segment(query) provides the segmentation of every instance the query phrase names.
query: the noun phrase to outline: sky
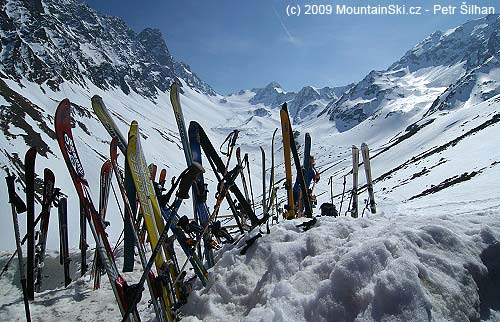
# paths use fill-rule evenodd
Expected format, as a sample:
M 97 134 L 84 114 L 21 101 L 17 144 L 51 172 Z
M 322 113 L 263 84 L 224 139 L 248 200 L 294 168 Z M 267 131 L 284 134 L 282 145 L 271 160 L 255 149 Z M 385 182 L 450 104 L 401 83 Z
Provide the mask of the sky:
M 395 0 L 342 0 L 332 1 L 316 0 L 312 2 L 273 0 L 184 0 L 180 1 L 164 0 L 83 0 L 99 12 L 122 18 L 130 28 L 137 32 L 149 27 L 160 29 L 174 59 L 188 63 L 194 72 L 221 94 L 226 94 L 249 88 L 262 87 L 275 80 L 287 91 L 297 91 L 307 85 L 318 87 L 331 86 L 340 86 L 359 81 L 372 70 L 384 70 L 401 57 L 416 44 L 437 30 L 445 31 L 471 19 L 481 18 L 481 15 L 463 15 L 458 12 L 463 1 Z M 333 5 L 334 12 L 337 5 L 363 6 L 370 5 L 392 5 L 421 7 L 422 15 L 322 15 L 304 15 L 307 3 L 322 5 Z M 458 7 L 453 14 L 446 14 L 441 10 L 433 14 L 434 4 L 445 4 Z M 477 0 L 466 3 L 494 7 L 496 13 L 500 12 L 500 4 L 492 0 Z M 287 6 L 297 6 L 301 8 L 301 16 L 287 16 Z

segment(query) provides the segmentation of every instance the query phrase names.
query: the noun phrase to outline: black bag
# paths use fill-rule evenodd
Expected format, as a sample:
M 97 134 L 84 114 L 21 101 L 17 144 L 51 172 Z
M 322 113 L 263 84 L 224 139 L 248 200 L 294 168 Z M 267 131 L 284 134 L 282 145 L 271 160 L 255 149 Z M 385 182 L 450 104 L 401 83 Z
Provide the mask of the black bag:
M 334 204 L 330 203 L 323 203 L 320 207 L 322 217 L 323 216 L 330 216 L 337 217 L 338 215 L 338 213 Z

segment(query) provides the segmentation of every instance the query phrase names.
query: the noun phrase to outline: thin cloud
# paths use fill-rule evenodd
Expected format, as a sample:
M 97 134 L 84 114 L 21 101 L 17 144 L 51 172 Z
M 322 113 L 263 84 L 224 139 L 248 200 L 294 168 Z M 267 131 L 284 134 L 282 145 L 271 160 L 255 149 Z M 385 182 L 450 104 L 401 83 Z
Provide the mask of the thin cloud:
M 287 36 L 289 42 L 294 45 L 300 45 L 300 41 L 292 35 L 284 23 L 277 11 L 273 5 L 271 5 L 274 12 L 276 16 Z

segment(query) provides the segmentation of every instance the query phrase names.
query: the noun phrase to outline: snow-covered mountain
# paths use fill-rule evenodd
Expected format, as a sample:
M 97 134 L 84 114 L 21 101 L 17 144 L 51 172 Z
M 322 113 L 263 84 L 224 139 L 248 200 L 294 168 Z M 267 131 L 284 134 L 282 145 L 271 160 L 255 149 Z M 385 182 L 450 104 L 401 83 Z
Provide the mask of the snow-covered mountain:
M 385 71 L 372 71 L 361 81 L 343 95 L 340 99 L 331 101 L 324 111 L 336 125 L 338 131 L 347 131 L 370 117 L 386 116 L 390 113 L 402 109 L 408 110 L 419 107 L 399 103 L 410 99 L 426 105 L 431 99 L 433 102 L 428 113 L 444 109 L 461 107 L 469 98 L 476 97 L 475 104 L 500 93 L 497 75 L 485 76 L 496 72 L 500 45 L 500 20 L 498 15 L 490 15 L 481 19 L 471 21 L 444 33 L 437 31 L 410 50 L 398 61 L 393 64 Z M 436 93 L 443 94 L 436 97 Z
M 286 91 L 278 82 L 274 81 L 262 88 L 254 88 L 250 90 L 243 90 L 230 96 L 239 96 L 247 99 L 250 104 L 255 105 L 262 104 L 268 108 L 275 109 L 280 108 L 284 102 L 288 102 L 288 109 L 294 123 L 299 123 L 308 117 L 316 117 L 318 112 L 322 111 L 329 102 L 337 99 L 354 84 L 350 84 L 345 86 L 316 88 L 307 85 L 297 92 Z
M 74 122 L 73 134 L 96 203 L 99 168 L 109 152 L 109 136 L 91 110 L 90 97 L 100 94 L 122 132 L 127 133 L 131 120 L 138 120 L 147 161 L 167 169 L 169 178 L 179 174 L 186 165 L 168 95 L 168 84 L 177 77 L 182 85 L 181 101 L 186 121 L 198 120 L 217 147 L 232 129 L 240 130 L 238 144 L 249 156 L 256 200 L 262 192 L 260 146 L 266 150 L 269 162 L 272 132 L 280 126 L 278 106 L 287 101 L 300 145 L 306 132 L 311 134 L 316 165 L 323 179 L 314 187 L 319 203 L 333 200 L 345 215 L 350 191 L 351 146 L 366 142 L 370 145 L 378 215 L 360 219 L 343 218 L 319 220 L 319 230 L 309 235 L 301 233 L 293 221 L 271 227 L 274 233 L 259 240 L 247 260 L 231 244 L 218 254 L 220 263 L 211 273 L 208 289 L 197 285 L 184 314 L 192 321 L 230 319 L 248 321 L 264 316 L 277 321 L 327 320 L 333 313 L 347 321 L 406 321 L 415 317 L 450 321 L 487 319 L 497 293 L 488 293 L 489 272 L 500 268 L 490 260 L 499 256 L 500 228 L 493 222 L 499 211 L 500 152 L 497 139 L 500 134 L 500 75 L 499 54 L 500 16 L 494 15 L 475 20 L 443 33 L 438 31 L 422 41 L 386 70 L 373 71 L 356 84 L 338 88 L 303 87 L 298 93 L 285 91 L 276 81 L 260 89 L 245 90 L 225 97 L 217 94 L 182 63 L 175 62 L 158 31 L 147 29 L 136 35 L 120 19 L 100 15 L 77 0 L 1 1 L 0 22 L 0 166 L 19 175 L 18 187 L 22 187 L 23 157 L 29 145 L 38 147 L 37 174 L 48 166 L 56 172 L 56 185 L 69 196 L 70 213 L 79 214 L 76 195 L 55 139 L 53 119 L 57 103 L 65 97 L 71 98 Z M 97 304 L 106 321 L 119 316 L 109 288 L 81 297 L 91 285 L 85 278 L 77 280 L 67 291 L 59 289 L 43 292 L 32 305 L 35 316 L 53 319 L 68 315 L 70 320 L 87 319 L 88 310 L 67 309 Z M 0 308 L 0 320 L 15 320 L 22 309 L 12 273 L 0 295 L 11 303 Z M 109 240 L 116 241 L 123 225 L 116 202 L 110 199 L 107 216 Z M 0 243 L 3 249 L 14 250 L 13 232 L 9 220 L 0 229 Z M 280 131 L 275 140 L 276 181 L 284 177 Z M 70 245 L 78 246 L 79 216 L 69 216 Z M 217 182 L 207 165 L 208 204 L 213 205 Z M 57 221 L 52 219 L 49 230 L 49 249 L 58 249 Z M 364 175 L 361 167 L 360 208 L 364 197 Z M 0 205 L 7 205 L 6 189 L 0 189 Z M 281 204 L 286 196 L 281 186 L 277 193 Z M 191 214 L 188 201 L 180 208 L 187 214 Z M 55 301 L 48 312 L 47 301 Z
M 127 94 L 132 91 L 150 98 L 155 98 L 159 91 L 165 91 L 169 88 L 171 80 L 176 77 L 183 78 L 188 86 L 208 95 L 215 95 L 215 91 L 192 72 L 187 64 L 175 61 L 170 54 L 159 30 L 146 29 L 137 34 L 118 18 L 100 15 L 86 4 L 76 0 L 53 0 L 49 1 L 33 0 L 3 1 L 0 16 L 0 32 L 2 56 L 1 67 L 4 76 L 18 81 L 24 79 L 37 84 L 45 84 L 57 91 L 63 82 L 71 82 L 86 88 L 91 83 L 104 90 L 117 87 Z

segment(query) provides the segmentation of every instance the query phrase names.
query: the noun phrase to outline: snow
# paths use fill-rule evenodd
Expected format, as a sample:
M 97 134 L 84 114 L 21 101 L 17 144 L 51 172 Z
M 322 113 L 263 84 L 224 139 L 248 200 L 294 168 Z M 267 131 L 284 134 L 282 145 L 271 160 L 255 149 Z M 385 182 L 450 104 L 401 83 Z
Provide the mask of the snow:
M 500 212 L 500 203 L 498 199 L 487 202 L 480 200 L 443 204 L 437 199 L 421 208 L 419 201 L 405 204 L 381 201 L 378 214 L 358 219 L 347 217 L 319 217 L 317 223 L 307 232 L 295 226 L 307 219 L 284 221 L 271 227 L 271 233 L 260 238 L 245 255 L 239 255 L 239 248 L 245 244 L 245 238 L 235 246 L 227 245 L 218 253 L 216 266 L 210 270 L 210 281 L 205 289 L 197 282 L 187 305 L 183 307 L 184 321 L 328 321 L 374 321 L 464 321 L 480 318 L 479 304 L 488 300 L 482 296 L 498 296 L 498 289 L 488 295 L 488 271 L 498 267 L 492 264 L 499 255 L 500 223 L 497 219 Z M 67 289 L 59 287 L 37 294 L 31 305 L 33 320 L 116 320 L 120 316 L 109 285 L 104 275 L 101 289 L 94 292 L 88 274 L 81 279 L 73 266 L 73 281 Z M 16 276 L 12 268 L 2 280 L 1 297 L 7 305 L 0 308 L 1 320 L 13 320 L 23 315 L 19 289 L 12 284 Z M 139 311 L 146 322 L 153 317 L 152 308 L 147 308 L 148 293 L 144 292 Z M 51 273 L 49 279 L 62 279 L 62 273 L 57 270 L 57 260 L 48 260 Z M 140 271 L 124 274 L 130 283 L 139 279 Z M 495 312 L 488 321 L 495 321 L 498 316 Z M 3 266 L 7 253 L 1 260 Z
M 450 209 L 453 214 L 430 215 L 426 210 L 410 214 L 396 210 L 394 206 L 388 205 L 378 215 L 356 220 L 349 217 L 321 217 L 315 226 L 306 232 L 296 226 L 301 220 L 285 221 L 271 228 L 271 235 L 264 235 L 246 255 L 239 255 L 238 247 L 228 246 L 211 272 L 212 279 L 206 289 L 199 289 L 192 293 L 188 305 L 182 310 L 190 316 L 185 321 L 218 321 L 222 320 L 241 321 L 354 321 L 422 321 L 426 320 L 445 321 L 462 321 L 479 317 L 478 307 L 479 297 L 477 285 L 469 272 L 474 271 L 481 275 L 487 275 L 487 269 L 481 257 L 498 242 L 500 225 L 496 217 L 500 209 L 460 213 L 460 209 Z

